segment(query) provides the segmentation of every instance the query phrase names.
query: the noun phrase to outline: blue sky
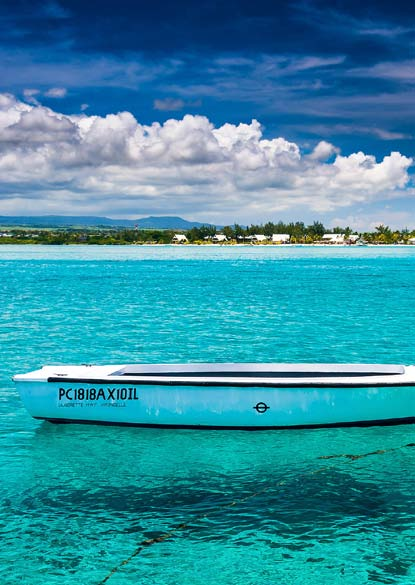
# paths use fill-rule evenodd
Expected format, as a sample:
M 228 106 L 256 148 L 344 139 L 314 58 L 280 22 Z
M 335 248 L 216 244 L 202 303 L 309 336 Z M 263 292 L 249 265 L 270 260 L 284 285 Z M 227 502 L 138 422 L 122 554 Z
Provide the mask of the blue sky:
M 30 2 L 19 0 L 0 4 L 0 92 L 7 96 L 0 111 L 1 169 L 9 173 L 0 190 L 0 214 L 35 213 L 105 214 L 115 217 L 173 214 L 216 223 L 298 219 L 349 223 L 361 228 L 381 222 L 415 228 L 413 166 L 415 123 L 415 7 L 405 2 L 266 2 L 260 1 L 196 2 L 84 2 L 68 1 Z

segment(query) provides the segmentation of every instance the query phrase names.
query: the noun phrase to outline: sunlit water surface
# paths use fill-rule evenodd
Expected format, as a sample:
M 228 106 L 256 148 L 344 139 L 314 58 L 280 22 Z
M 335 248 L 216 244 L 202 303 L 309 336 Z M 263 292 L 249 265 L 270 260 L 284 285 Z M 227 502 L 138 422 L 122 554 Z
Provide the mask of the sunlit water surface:
M 71 425 L 57 426 L 32 420 L 23 407 L 10 379 L 14 373 L 27 371 L 43 364 L 213 361 L 352 362 L 415 363 L 415 250 L 408 248 L 328 248 L 85 247 L 0 246 L 0 584 L 99 584 L 116 568 L 107 581 L 110 585 L 219 585 L 312 584 L 415 583 L 415 448 L 404 446 L 415 442 L 415 426 L 293 431 L 239 432 L 161 430 Z M 143 541 L 163 534 L 182 524 L 186 525 L 166 539 L 145 548 L 123 565 Z M 382 450 L 386 452 L 354 460 L 349 458 L 319 459 L 324 455 L 362 454 Z

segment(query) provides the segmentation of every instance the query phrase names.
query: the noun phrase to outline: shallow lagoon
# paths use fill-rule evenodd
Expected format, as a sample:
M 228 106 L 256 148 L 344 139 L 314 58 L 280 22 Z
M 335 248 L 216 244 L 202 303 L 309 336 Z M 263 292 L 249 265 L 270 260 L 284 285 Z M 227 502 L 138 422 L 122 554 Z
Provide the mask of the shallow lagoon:
M 9 376 L 48 363 L 92 362 L 96 363 L 210 361 L 306 361 L 415 363 L 415 248 L 219 247 L 76 247 L 0 246 L 0 490 L 0 581 L 9 584 L 98 584 L 143 542 L 187 521 L 189 525 L 166 540 L 146 548 L 107 580 L 108 584 L 245 584 L 388 583 L 411 584 L 415 583 L 415 448 L 403 446 L 415 441 L 415 426 L 260 432 L 177 431 L 80 426 L 56 426 L 32 420 L 23 409 Z M 370 452 L 404 447 L 360 459 L 318 459 L 323 455 Z

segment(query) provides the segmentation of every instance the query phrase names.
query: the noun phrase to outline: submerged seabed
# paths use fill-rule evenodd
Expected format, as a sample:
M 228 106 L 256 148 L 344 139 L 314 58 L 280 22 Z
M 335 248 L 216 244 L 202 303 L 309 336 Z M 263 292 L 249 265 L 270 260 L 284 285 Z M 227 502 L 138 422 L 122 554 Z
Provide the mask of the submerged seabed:
M 256 432 L 177 431 L 80 426 L 55 426 L 34 421 L 24 411 L 9 376 L 48 363 L 92 362 L 97 363 L 200 361 L 307 361 L 415 363 L 415 250 L 408 248 L 221 248 L 81 247 L 1 246 L 0 251 L 0 580 L 1 584 L 98 584 L 108 577 L 107 584 L 245 585 L 343 583 L 415 583 L 415 447 L 415 425 L 350 429 Z M 137 551 L 140 542 L 168 533 L 178 527 L 169 537 Z M 321 456 L 379 452 L 359 459 L 343 457 L 325 459 Z

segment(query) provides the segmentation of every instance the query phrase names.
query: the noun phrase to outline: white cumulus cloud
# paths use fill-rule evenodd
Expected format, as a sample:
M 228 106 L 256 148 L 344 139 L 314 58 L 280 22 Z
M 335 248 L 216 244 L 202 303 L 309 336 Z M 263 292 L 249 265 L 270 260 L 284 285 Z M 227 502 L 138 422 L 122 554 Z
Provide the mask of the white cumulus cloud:
M 310 155 L 310 158 L 317 161 L 325 161 L 330 158 L 333 154 L 341 152 L 335 146 L 328 142 L 323 140 L 318 143 Z
M 410 191 L 408 169 L 413 160 L 395 151 L 378 162 L 372 155 L 360 151 L 343 157 L 334 145 L 321 141 L 310 154 L 304 154 L 298 145 L 281 137 L 264 138 L 262 126 L 255 119 L 249 124 L 225 124 L 217 128 L 204 116 L 187 115 L 180 119 L 169 119 L 163 124 L 141 125 L 129 111 L 100 117 L 86 114 L 66 115 L 40 105 L 21 102 L 13 96 L 4 94 L 0 98 L 0 213 L 91 213 L 118 216 L 135 216 L 148 213 L 163 214 L 176 213 L 219 223 L 231 221 L 251 221 L 277 217 L 280 211 L 303 206 L 318 212 L 331 211 L 361 203 L 401 196 Z

